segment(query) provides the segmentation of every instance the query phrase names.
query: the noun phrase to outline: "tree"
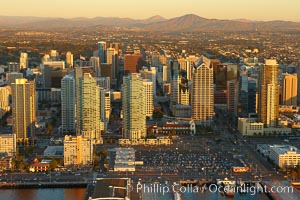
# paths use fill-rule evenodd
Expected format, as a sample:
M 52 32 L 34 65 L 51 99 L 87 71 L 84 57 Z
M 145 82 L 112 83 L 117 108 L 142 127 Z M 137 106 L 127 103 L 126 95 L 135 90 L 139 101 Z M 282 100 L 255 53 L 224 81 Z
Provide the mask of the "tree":
M 156 110 L 154 110 L 153 113 L 153 119 L 160 120 L 163 116 L 163 115 L 162 111 Z
M 292 169 L 290 174 L 292 179 L 292 180 L 296 180 L 297 176 L 297 174 L 296 170 L 293 169 L 293 171 Z
M 57 166 L 58 162 L 54 159 L 52 159 L 50 163 L 50 169 L 51 171 L 55 170 L 55 169 Z
M 51 134 L 52 132 L 53 127 L 50 123 L 49 125 L 48 123 L 46 131 L 47 134 Z

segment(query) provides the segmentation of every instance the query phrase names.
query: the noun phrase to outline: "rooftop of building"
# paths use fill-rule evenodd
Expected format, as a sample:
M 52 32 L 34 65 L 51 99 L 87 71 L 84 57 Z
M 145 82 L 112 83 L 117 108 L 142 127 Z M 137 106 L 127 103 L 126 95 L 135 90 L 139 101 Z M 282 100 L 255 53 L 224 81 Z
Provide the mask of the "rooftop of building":
M 270 146 L 270 148 L 271 149 L 276 152 L 276 153 L 280 155 L 281 154 L 285 154 L 289 152 L 295 152 L 296 154 L 300 154 L 300 150 L 294 146 L 288 145 L 274 145 Z
M 127 178 L 98 178 L 96 183 L 92 197 L 93 199 L 100 198 L 105 198 L 109 199 L 109 197 L 120 198 L 125 198 L 127 195 L 127 190 L 126 190 L 128 183 L 129 179 Z

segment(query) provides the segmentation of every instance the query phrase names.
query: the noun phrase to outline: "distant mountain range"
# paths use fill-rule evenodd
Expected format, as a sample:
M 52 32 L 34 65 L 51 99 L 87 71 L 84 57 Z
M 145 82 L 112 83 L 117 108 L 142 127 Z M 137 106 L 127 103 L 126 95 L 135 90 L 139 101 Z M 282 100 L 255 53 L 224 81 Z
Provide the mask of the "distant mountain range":
M 300 31 L 300 22 L 282 21 L 253 21 L 245 19 L 227 20 L 211 19 L 203 18 L 193 14 L 184 15 L 184 16 L 168 19 L 166 19 L 158 15 L 151 17 L 147 19 L 139 20 L 128 18 L 99 17 L 91 18 L 83 18 L 85 17 L 67 19 L 65 18 L 54 18 L 32 17 L 16 17 L 0 16 L 0 27 L 5 28 L 16 28 L 28 30 L 50 30 L 62 28 L 90 28 L 101 27 L 114 28 L 118 27 L 128 30 L 155 31 L 173 32 L 192 31 L 253 31 L 257 30 L 262 31 Z

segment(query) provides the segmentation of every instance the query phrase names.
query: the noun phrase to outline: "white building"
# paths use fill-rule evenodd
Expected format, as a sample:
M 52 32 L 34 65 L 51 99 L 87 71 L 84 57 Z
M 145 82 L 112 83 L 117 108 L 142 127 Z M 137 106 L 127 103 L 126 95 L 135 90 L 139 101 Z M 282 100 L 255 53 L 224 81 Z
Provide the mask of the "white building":
M 152 81 L 148 80 L 149 79 L 144 79 L 143 84 L 145 88 L 144 93 L 145 91 L 145 98 L 146 102 L 144 102 L 146 105 L 146 116 L 151 117 L 153 113 L 153 85 Z
M 238 121 L 238 131 L 243 135 L 248 136 L 259 135 L 263 135 L 264 127 L 263 123 L 261 122 L 256 122 L 248 118 L 239 118 Z
M 140 69 L 141 76 L 145 79 L 150 79 L 148 80 L 152 81 L 153 85 L 153 96 L 156 96 L 156 67 L 151 67 L 149 71 L 147 68 L 145 68 L 141 70 Z
M 122 93 L 122 99 L 123 121 L 123 138 L 132 140 L 133 139 L 141 139 L 142 137 L 146 137 L 146 106 L 145 91 L 144 93 L 145 88 L 143 84 L 144 81 L 140 74 L 136 73 L 132 73 L 123 78 Z
M 28 68 L 28 54 L 23 52 L 22 52 L 20 56 L 20 69 L 24 69 Z
M 4 115 L 6 115 L 4 114 L 10 110 L 9 101 L 9 96 L 10 94 L 9 87 L 0 87 L 0 120 Z
M 68 68 L 73 68 L 74 64 L 73 66 L 73 54 L 72 53 L 68 51 L 66 54 L 66 64 Z
M 101 131 L 105 129 L 103 123 L 101 120 L 101 114 L 100 109 L 101 105 L 100 96 L 100 87 L 96 83 L 96 78 L 92 77 L 90 73 L 84 73 L 83 76 L 79 78 L 79 82 L 76 89 L 77 90 L 76 95 L 76 114 L 77 132 L 79 135 L 83 135 L 83 137 L 99 140 L 101 139 Z
M 247 136 L 264 135 L 270 136 L 279 135 L 286 135 L 291 133 L 291 128 L 283 127 L 264 127 L 264 124 L 261 122 L 257 122 L 256 118 L 255 120 L 250 118 L 239 118 L 238 121 L 238 131 L 243 135 Z
M 210 126 L 213 120 L 214 112 L 214 99 L 213 76 L 213 69 L 210 65 L 210 60 L 203 56 L 201 56 L 195 65 L 195 67 L 192 76 L 192 87 L 191 96 L 192 114 L 192 118 L 195 122 L 196 125 Z
M 300 165 L 300 151 L 296 147 L 287 145 L 273 145 L 275 146 L 270 146 L 270 150 L 269 157 L 275 164 L 281 168 L 288 167 L 295 167 Z
M 66 135 L 64 139 L 64 164 L 65 166 L 74 165 L 91 165 L 93 162 L 93 145 L 91 140 L 87 138 L 83 138 L 82 136 L 68 136 Z
M 118 147 L 120 148 L 115 148 L 111 151 L 115 151 L 115 156 L 114 169 L 115 173 L 117 171 L 135 171 L 135 150 L 132 148 L 126 148 Z

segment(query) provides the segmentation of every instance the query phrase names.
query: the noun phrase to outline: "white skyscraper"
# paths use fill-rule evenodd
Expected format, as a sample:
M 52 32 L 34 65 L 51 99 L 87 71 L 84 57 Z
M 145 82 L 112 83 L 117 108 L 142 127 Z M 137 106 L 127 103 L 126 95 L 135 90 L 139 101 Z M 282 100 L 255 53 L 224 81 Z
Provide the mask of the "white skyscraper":
M 210 67 L 210 60 L 203 56 L 202 56 L 196 64 L 192 76 L 192 96 L 191 100 L 192 108 L 192 117 L 196 125 L 211 126 L 214 114 L 214 100 L 213 77 L 213 68 Z
M 156 67 L 151 67 L 149 71 L 147 68 L 142 68 L 144 69 L 140 70 L 141 76 L 145 79 L 150 79 L 148 80 L 152 81 L 153 85 L 153 96 L 156 96 Z
M 61 100 L 62 120 L 62 127 L 64 132 L 69 131 L 74 131 L 75 129 L 75 80 L 72 76 L 66 75 L 61 81 Z
M 23 52 L 22 52 L 20 56 L 20 69 L 23 69 L 28 68 L 28 54 Z
M 117 78 L 117 62 L 116 64 L 117 53 L 114 48 L 107 48 L 106 53 L 107 51 L 106 57 L 107 55 L 106 63 L 108 64 L 112 64 L 112 77 L 113 79 Z
M 276 60 L 271 60 L 267 59 L 269 60 L 265 60 L 265 65 L 261 66 L 259 73 L 258 86 L 258 92 L 259 96 L 258 101 L 258 117 L 259 121 L 263 123 L 267 127 L 275 127 L 278 125 L 279 109 L 279 94 L 278 71 L 278 65 Z
M 0 87 L 0 120 L 5 114 L 5 113 L 9 111 L 10 109 L 9 100 L 10 90 L 9 92 L 9 87 Z
M 110 117 L 111 109 L 111 104 L 110 97 L 111 99 L 110 91 L 109 89 L 101 88 L 101 109 L 100 107 L 101 113 L 101 119 L 106 122 L 108 123 Z
M 163 81 L 164 83 L 169 82 L 169 77 L 168 79 L 170 72 L 169 67 L 166 65 L 164 65 L 163 68 Z
M 144 104 L 146 105 L 146 116 L 151 117 L 153 113 L 153 85 L 152 81 L 148 80 L 149 79 L 144 79 L 143 83 L 144 87 L 145 95 L 145 100 Z
M 103 129 L 103 123 L 101 122 L 100 111 L 100 88 L 96 82 L 96 78 L 92 77 L 90 73 L 84 73 L 83 76 L 79 78 L 79 82 L 77 86 L 76 99 L 77 99 L 76 103 L 77 133 L 83 135 L 83 137 L 99 140 L 101 140 L 101 132 Z
M 123 121 L 123 137 L 130 140 L 139 139 L 146 137 L 146 115 L 145 92 L 145 88 L 143 84 L 144 81 L 140 74 L 136 73 L 132 73 L 127 76 L 123 78 L 122 93 L 122 99 Z

